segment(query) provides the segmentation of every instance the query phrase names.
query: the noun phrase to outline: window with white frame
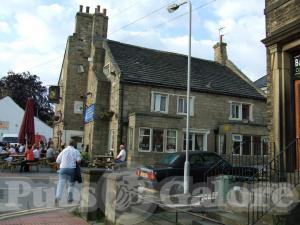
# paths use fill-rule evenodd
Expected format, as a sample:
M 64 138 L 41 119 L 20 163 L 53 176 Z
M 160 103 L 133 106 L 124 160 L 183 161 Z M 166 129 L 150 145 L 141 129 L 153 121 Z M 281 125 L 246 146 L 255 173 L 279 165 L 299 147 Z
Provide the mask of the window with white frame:
M 233 154 L 237 154 L 240 155 L 242 151 L 242 136 L 240 135 L 233 134 L 232 137 L 232 143 L 233 141 L 232 148 L 233 148 L 232 151 Z
M 162 129 L 153 129 L 152 142 L 152 151 L 155 152 L 163 152 L 164 148 L 164 130 Z
M 187 97 L 185 96 L 178 96 L 177 101 L 177 114 L 182 115 L 188 114 L 187 113 Z M 193 96 L 194 97 L 190 97 L 190 114 L 191 116 L 194 115 L 194 101 L 195 97 Z
M 176 130 L 157 128 L 140 128 L 139 131 L 139 151 L 150 152 L 159 152 L 157 153 L 165 152 L 169 153 L 177 151 L 177 132 Z
M 115 150 L 114 142 L 115 138 L 115 130 L 110 130 L 109 133 L 109 150 Z
M 166 152 L 176 152 L 177 150 L 177 131 L 175 130 L 166 130 L 166 149 L 165 147 Z
M 254 136 L 248 135 L 243 135 L 233 134 L 232 137 L 233 144 L 232 145 L 232 150 L 233 154 L 242 155 L 256 155 L 260 156 L 267 155 L 268 148 L 267 137 L 263 136 L 259 136 L 253 135 Z
M 229 119 L 232 120 L 240 120 L 252 121 L 252 105 L 248 103 L 232 102 L 230 102 L 230 115 Z
M 168 113 L 168 102 L 169 98 L 168 94 L 153 92 L 152 93 L 151 110 L 151 111 L 155 112 Z
M 128 149 L 132 150 L 133 148 L 133 142 L 134 144 L 133 136 L 134 138 L 133 132 L 133 128 L 131 127 L 129 127 L 128 132 Z
M 150 143 L 151 145 L 151 129 L 149 128 L 140 128 L 139 133 L 139 150 L 141 151 L 145 151 L 150 152 L 151 148 Z
M 189 135 L 189 150 L 194 151 L 206 151 L 206 141 L 207 135 L 203 133 L 196 133 L 190 132 Z M 186 150 L 186 132 L 184 132 L 183 150 Z

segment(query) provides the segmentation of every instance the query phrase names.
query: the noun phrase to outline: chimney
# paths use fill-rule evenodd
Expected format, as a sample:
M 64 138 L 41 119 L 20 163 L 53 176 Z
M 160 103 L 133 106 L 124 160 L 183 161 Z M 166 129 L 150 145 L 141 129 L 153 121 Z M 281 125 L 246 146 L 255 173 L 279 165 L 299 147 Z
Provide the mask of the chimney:
M 213 46 L 214 50 L 214 61 L 219 63 L 223 65 L 225 65 L 227 60 L 228 60 L 226 45 L 227 47 L 227 44 L 223 42 L 223 35 L 220 35 L 220 41 L 216 44 Z
M 88 6 L 86 6 L 86 13 L 90 13 L 89 12 L 90 7 Z
M 80 5 L 79 8 L 79 12 L 81 12 L 82 14 L 83 10 L 83 5 Z

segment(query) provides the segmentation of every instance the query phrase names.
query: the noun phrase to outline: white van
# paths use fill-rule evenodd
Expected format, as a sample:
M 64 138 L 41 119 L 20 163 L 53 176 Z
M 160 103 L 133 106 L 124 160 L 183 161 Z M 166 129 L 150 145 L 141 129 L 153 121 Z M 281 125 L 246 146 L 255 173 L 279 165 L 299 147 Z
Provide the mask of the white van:
M 14 144 L 18 144 L 18 134 L 3 134 L 2 139 L 1 141 L 5 143 Z

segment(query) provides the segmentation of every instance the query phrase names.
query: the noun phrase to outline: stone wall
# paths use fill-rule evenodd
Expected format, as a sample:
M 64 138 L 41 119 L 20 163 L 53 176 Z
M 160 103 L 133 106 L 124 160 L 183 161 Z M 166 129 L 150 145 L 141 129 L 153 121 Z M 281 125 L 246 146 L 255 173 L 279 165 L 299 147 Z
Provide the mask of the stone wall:
M 271 36 L 270 35 L 284 26 L 300 18 L 300 13 L 299 15 L 300 8 L 300 4 L 299 0 L 266 0 L 266 5 L 267 7 L 265 11 L 266 15 L 266 32 L 267 36 Z

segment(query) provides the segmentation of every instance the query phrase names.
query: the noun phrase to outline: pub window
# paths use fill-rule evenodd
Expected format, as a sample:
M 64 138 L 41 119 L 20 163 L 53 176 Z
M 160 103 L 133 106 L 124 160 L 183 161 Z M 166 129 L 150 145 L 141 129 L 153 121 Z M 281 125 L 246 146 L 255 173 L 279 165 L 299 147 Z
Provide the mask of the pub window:
M 156 112 L 167 113 L 168 111 L 168 95 L 166 94 L 161 93 L 157 93 L 153 92 L 152 95 L 151 106 L 151 110 L 152 112 Z
M 230 114 L 229 119 L 232 120 L 239 120 L 239 121 L 243 120 L 248 121 L 252 121 L 252 105 L 247 103 L 234 102 L 230 102 Z
M 184 96 L 178 96 L 177 101 L 177 114 L 182 115 L 186 115 L 187 113 L 187 98 Z M 195 97 L 193 96 L 191 97 L 190 98 L 190 115 L 193 116 L 194 114 L 194 101 Z
M 242 141 L 243 139 L 242 154 L 245 155 L 251 155 L 251 136 L 243 136 Z
M 140 128 L 139 133 L 139 150 L 142 151 L 150 152 L 151 148 L 150 144 L 151 142 L 151 129 L 149 128 Z
M 232 150 L 233 154 L 241 155 L 239 154 L 241 154 L 242 144 L 242 136 L 240 135 L 233 134 L 232 137 L 232 141 L 233 143 L 232 148 L 233 148 Z
M 173 152 L 177 151 L 177 131 L 175 130 L 166 130 L 166 152 Z
M 164 140 L 164 130 L 162 129 L 153 129 L 152 146 L 152 151 L 157 152 L 163 152 Z
M 262 150 L 261 152 L 262 148 L 261 141 L 261 136 L 253 136 L 253 154 L 256 155 L 260 155 L 262 154 Z
M 191 133 L 190 131 L 189 136 L 189 150 L 194 151 L 206 151 L 206 147 L 204 145 L 205 138 L 207 138 L 207 135 L 203 133 L 197 133 L 193 132 Z M 184 132 L 183 150 L 186 150 L 186 132 Z

